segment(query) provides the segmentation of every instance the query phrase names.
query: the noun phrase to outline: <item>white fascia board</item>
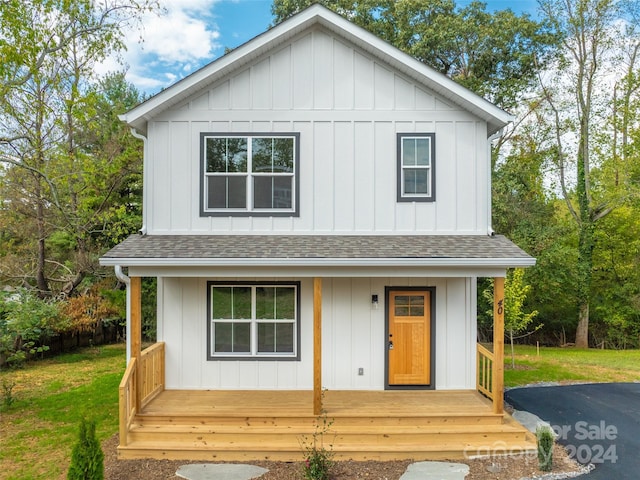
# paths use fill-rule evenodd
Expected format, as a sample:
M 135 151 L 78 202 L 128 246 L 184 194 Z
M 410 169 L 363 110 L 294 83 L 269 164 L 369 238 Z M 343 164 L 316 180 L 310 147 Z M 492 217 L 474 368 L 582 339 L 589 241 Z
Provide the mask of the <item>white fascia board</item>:
M 491 267 L 462 267 L 458 268 L 448 267 L 358 267 L 309 267 L 305 268 L 295 267 L 165 267 L 146 267 L 137 266 L 128 268 L 128 275 L 132 277 L 185 278 L 218 278 L 239 279 L 274 278 L 287 279 L 323 277 L 328 278 L 458 278 L 481 277 L 506 277 L 507 268 Z
M 362 28 L 350 22 L 339 15 L 318 4 L 314 5 L 249 41 L 171 86 L 118 118 L 145 134 L 146 124 L 154 116 L 203 89 L 230 71 L 241 67 L 267 51 L 286 41 L 311 25 L 317 23 L 349 41 L 418 81 L 439 94 L 487 121 L 489 125 L 489 134 L 499 130 L 515 118 L 478 95 Z
M 489 267 L 504 268 L 527 267 L 535 265 L 535 258 L 435 258 L 427 259 L 405 258 L 381 258 L 377 259 L 337 258 L 333 259 L 327 258 L 297 258 L 293 259 L 283 258 L 135 258 L 100 258 L 100 265 L 105 266 L 173 267 L 313 267 L 444 267 L 462 268 L 475 267 Z

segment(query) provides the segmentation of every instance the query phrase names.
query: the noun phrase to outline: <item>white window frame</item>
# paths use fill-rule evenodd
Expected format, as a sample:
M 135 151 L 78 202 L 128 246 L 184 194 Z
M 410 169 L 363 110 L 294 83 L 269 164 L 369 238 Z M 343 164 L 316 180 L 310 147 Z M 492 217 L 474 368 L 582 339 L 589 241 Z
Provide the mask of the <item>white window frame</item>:
M 435 133 L 397 133 L 397 202 L 431 202 L 435 201 L 435 193 L 436 189 L 435 180 L 435 168 L 436 164 L 435 159 Z M 429 160 L 428 165 L 419 165 L 407 166 L 403 165 L 404 140 L 420 140 L 429 139 Z M 427 170 L 427 177 L 428 193 L 405 193 L 405 170 L 422 169 Z
M 300 340 L 300 282 L 231 282 L 209 281 L 207 285 L 207 344 L 208 360 L 300 360 L 299 350 Z M 294 297 L 295 301 L 294 312 L 295 318 L 282 320 L 256 319 L 256 289 L 260 287 L 289 287 L 294 289 Z M 228 287 L 251 287 L 251 319 L 213 319 L 213 297 L 212 293 L 214 288 L 223 288 Z M 245 323 L 250 324 L 250 352 L 215 352 L 215 325 L 219 323 Z M 293 352 L 258 352 L 258 326 L 262 323 L 272 324 L 277 323 L 293 325 Z
M 200 216 L 291 216 L 295 217 L 299 216 L 299 192 L 300 134 L 295 132 L 289 133 L 272 132 L 264 133 L 235 132 L 231 133 L 201 133 L 200 156 L 201 171 Z M 252 141 L 256 138 L 293 138 L 293 172 L 277 172 L 261 173 L 252 171 Z M 247 138 L 247 171 L 242 173 L 238 172 L 230 173 L 219 173 L 207 172 L 206 141 L 211 138 L 223 139 L 228 138 Z M 209 189 L 208 178 L 214 176 L 224 177 L 241 176 L 246 176 L 246 201 L 245 208 L 213 208 L 208 206 Z M 254 178 L 262 177 L 292 177 L 291 208 L 254 208 Z

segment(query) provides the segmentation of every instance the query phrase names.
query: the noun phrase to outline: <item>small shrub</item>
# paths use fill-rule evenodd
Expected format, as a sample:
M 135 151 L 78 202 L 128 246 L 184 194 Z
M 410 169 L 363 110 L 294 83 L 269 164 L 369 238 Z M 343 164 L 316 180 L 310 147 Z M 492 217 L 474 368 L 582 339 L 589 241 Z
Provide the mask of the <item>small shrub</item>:
M 2 384 L 2 407 L 0 410 L 8 410 L 12 406 L 15 401 L 15 397 L 13 394 L 13 388 L 15 387 L 16 383 L 12 381 L 8 381 L 3 379 Z
M 328 419 L 325 411 L 317 418 L 313 433 L 310 439 L 303 437 L 301 443 L 304 455 L 303 475 L 306 480 L 328 480 L 330 471 L 333 465 L 333 459 L 332 443 L 325 447 L 325 436 L 329 431 L 333 421 Z
M 67 476 L 67 480 L 104 480 L 104 456 L 99 442 L 96 436 L 96 426 L 94 421 L 88 422 L 83 418 L 80 425 L 78 441 L 73 447 L 70 467 Z
M 15 292 L 0 294 L 0 354 L 10 366 L 19 367 L 28 359 L 38 354 L 42 355 L 49 350 L 48 341 L 67 326 L 67 318 L 60 314 L 60 304 L 54 299 L 40 299 L 34 293 L 24 289 L 20 289 Z
M 538 426 L 536 430 L 538 459 L 539 469 L 546 472 L 551 471 L 553 464 L 554 433 L 550 426 Z

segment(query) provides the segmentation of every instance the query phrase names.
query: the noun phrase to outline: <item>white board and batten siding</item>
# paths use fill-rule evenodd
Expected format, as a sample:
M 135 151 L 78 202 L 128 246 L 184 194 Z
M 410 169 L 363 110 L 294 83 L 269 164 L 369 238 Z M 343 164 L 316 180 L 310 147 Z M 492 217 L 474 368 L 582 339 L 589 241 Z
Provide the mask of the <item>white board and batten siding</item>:
M 148 234 L 285 234 L 392 234 L 414 233 L 437 234 L 486 234 L 488 227 L 488 194 L 487 127 L 486 122 L 443 100 L 403 73 L 393 70 L 361 49 L 351 46 L 327 30 L 317 27 L 231 73 L 179 105 L 153 118 L 148 125 L 148 158 L 152 165 L 145 165 L 146 226 Z M 299 217 L 200 217 L 200 134 L 204 132 L 300 132 L 300 196 Z M 435 133 L 436 151 L 436 202 L 396 202 L 396 133 Z
M 385 286 L 435 286 L 436 296 L 435 323 L 435 385 L 437 389 L 475 389 L 476 303 L 475 278 L 324 278 L 323 283 L 322 317 L 323 321 L 323 387 L 328 389 L 357 390 L 382 390 L 385 384 L 385 311 L 384 296 Z M 313 294 L 312 279 L 306 278 L 277 280 L 301 280 L 301 357 L 299 361 L 266 361 L 244 360 L 207 361 L 206 278 L 177 278 L 166 277 L 158 279 L 158 338 L 166 343 L 166 387 L 170 389 L 313 389 Z M 378 294 L 380 301 L 378 309 L 371 305 L 371 294 Z M 365 374 L 357 375 L 361 367 Z

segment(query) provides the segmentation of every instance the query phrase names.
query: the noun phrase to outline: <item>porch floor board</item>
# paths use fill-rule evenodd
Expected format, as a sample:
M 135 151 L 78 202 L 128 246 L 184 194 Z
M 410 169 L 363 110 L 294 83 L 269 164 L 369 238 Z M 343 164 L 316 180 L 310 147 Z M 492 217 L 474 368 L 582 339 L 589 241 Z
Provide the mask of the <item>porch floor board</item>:
M 322 439 L 334 453 L 334 459 L 377 460 L 406 459 L 422 460 L 450 458 L 496 453 L 535 451 L 535 438 L 509 416 L 493 414 L 491 402 L 474 391 L 404 391 L 325 391 L 323 404 L 330 427 Z M 303 443 L 309 443 L 322 420 L 313 415 L 313 391 L 211 391 L 165 390 L 150 402 L 134 419 L 130 428 L 127 444 L 119 447 L 119 458 L 155 458 L 216 461 L 263 460 L 300 461 L 303 457 Z

